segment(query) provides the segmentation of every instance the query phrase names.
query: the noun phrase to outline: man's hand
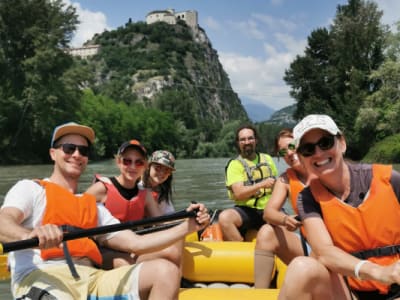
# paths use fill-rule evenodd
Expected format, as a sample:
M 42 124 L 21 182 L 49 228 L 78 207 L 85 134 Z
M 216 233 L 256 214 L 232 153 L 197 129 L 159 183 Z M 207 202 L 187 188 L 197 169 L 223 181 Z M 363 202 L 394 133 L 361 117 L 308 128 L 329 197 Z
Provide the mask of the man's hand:
M 197 210 L 197 214 L 195 218 L 190 218 L 189 221 L 189 231 L 191 232 L 198 231 L 204 228 L 209 224 L 210 220 L 210 216 L 207 209 L 204 204 L 200 203 L 192 203 L 187 209 L 187 211 L 190 211 Z
M 57 226 L 52 224 L 47 224 L 42 226 L 41 226 L 34 229 L 28 234 L 27 239 L 36 237 L 39 239 L 39 243 L 38 247 L 41 249 L 46 249 L 56 247 L 60 247 L 61 244 L 63 239 L 63 233 L 61 229 Z

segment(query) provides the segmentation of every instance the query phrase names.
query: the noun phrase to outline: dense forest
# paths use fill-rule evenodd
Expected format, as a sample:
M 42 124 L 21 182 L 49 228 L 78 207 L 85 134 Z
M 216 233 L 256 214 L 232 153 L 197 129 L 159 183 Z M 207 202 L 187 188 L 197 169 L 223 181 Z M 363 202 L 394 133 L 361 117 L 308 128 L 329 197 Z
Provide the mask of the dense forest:
M 49 141 L 53 128 L 58 124 L 72 120 L 92 126 L 97 135 L 92 159 L 111 158 L 122 141 L 134 138 L 140 139 L 150 151 L 162 148 L 170 149 L 177 157 L 225 157 L 235 155 L 234 133 L 238 124 L 250 121 L 218 59 L 218 55 L 202 28 L 196 34 L 183 22 L 173 25 L 162 23 L 150 24 L 128 22 L 116 29 L 94 36 L 87 44 L 101 45 L 99 53 L 90 59 L 80 59 L 70 56 L 67 50 L 78 22 L 75 9 L 59 0 L 2 0 L 0 5 L 0 149 L 2 153 L 0 163 L 5 164 L 48 162 Z M 326 28 L 317 28 L 310 33 L 305 51 L 294 60 L 286 71 L 284 79 L 291 88 L 291 95 L 296 101 L 293 117 L 297 120 L 310 113 L 325 113 L 332 116 L 345 133 L 348 141 L 348 157 L 355 160 L 376 160 L 384 162 L 400 162 L 399 106 L 400 66 L 399 60 L 400 32 L 392 32 L 381 21 L 382 13 L 372 1 L 350 0 L 344 5 L 338 5 L 332 25 Z M 275 134 L 285 124 L 273 122 L 257 124 L 261 135 L 260 150 L 271 152 Z

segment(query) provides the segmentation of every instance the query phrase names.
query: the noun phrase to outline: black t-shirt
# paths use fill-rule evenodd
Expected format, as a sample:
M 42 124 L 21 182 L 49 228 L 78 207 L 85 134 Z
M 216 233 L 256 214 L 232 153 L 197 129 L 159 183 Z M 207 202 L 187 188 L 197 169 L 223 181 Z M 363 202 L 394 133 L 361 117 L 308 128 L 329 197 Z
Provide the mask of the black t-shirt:
M 127 200 L 130 200 L 138 194 L 139 190 L 137 183 L 134 188 L 129 189 L 124 187 L 119 183 L 115 177 L 110 177 L 110 179 L 113 184 L 121 195 L 123 197 Z

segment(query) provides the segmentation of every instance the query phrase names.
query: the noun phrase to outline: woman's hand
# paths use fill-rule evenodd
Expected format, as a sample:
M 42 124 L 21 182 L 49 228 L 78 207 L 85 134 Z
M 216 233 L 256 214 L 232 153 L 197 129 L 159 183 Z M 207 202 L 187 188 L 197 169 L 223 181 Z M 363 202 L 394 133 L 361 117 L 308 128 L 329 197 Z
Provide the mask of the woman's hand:
M 289 232 L 290 231 L 294 231 L 301 226 L 302 226 L 302 222 L 298 220 L 298 219 L 297 215 L 286 215 L 283 220 L 283 224 Z

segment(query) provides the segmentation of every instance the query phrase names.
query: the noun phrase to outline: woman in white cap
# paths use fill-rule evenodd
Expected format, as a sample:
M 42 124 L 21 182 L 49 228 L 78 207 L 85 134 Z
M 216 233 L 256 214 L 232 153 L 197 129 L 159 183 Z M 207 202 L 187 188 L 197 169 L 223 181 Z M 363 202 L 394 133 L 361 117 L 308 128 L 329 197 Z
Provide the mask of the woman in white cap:
M 171 213 L 175 211 L 172 200 L 172 189 L 173 173 L 175 170 L 175 159 L 173 155 L 169 151 L 163 150 L 158 150 L 153 152 L 149 160 L 147 169 L 143 172 L 142 181 L 140 184 L 146 188 L 150 189 L 154 199 L 158 205 L 162 213 L 165 214 Z
M 254 268 L 254 288 L 269 288 L 275 263 L 275 254 L 287 264 L 296 256 L 308 254 L 306 242 L 299 237 L 294 231 L 301 227 L 301 222 L 296 219 L 296 215 L 288 215 L 282 208 L 288 198 L 295 214 L 297 214 L 297 197 L 304 187 L 307 181 L 307 176 L 304 168 L 301 164 L 296 153 L 294 142 L 292 129 L 285 128 L 280 131 L 275 140 L 275 152 L 277 156 L 283 158 L 289 168 L 278 177 L 274 186 L 271 197 L 264 210 L 264 219 L 267 223 L 263 225 L 257 233 L 255 249 Z
M 315 258 L 309 257 L 297 257 L 289 265 L 279 299 L 333 299 L 395 299 L 399 298 L 400 268 L 400 203 L 400 173 L 394 171 L 390 165 L 366 164 L 355 164 L 345 161 L 343 156 L 346 151 L 346 140 L 334 121 L 328 115 L 308 115 L 293 129 L 298 154 L 309 175 L 314 176 L 307 187 L 298 196 L 298 209 Z

